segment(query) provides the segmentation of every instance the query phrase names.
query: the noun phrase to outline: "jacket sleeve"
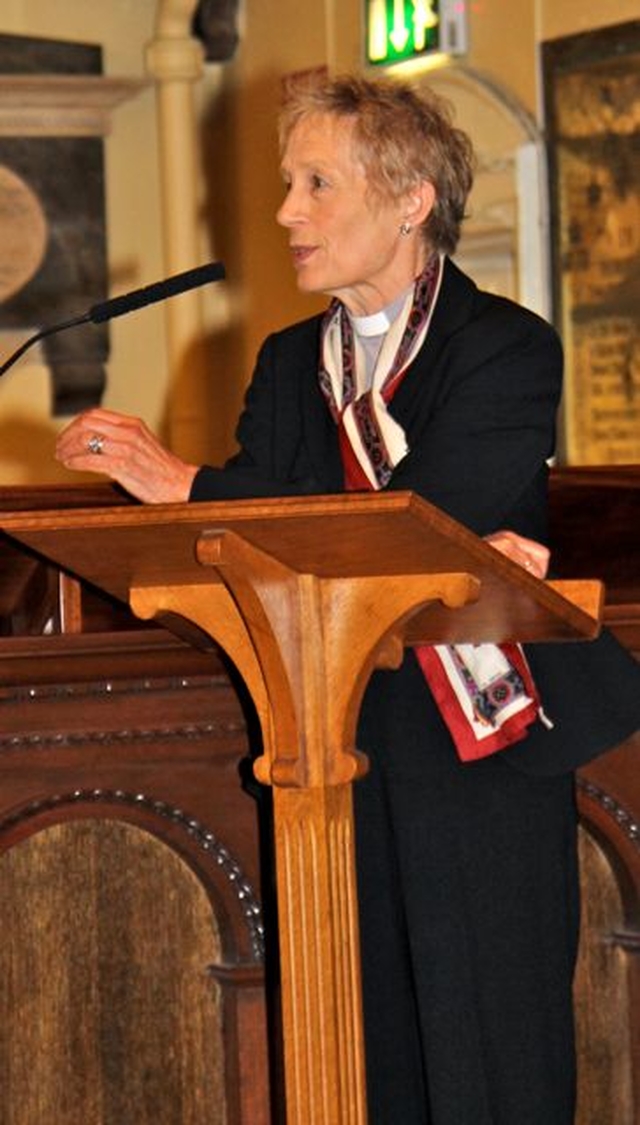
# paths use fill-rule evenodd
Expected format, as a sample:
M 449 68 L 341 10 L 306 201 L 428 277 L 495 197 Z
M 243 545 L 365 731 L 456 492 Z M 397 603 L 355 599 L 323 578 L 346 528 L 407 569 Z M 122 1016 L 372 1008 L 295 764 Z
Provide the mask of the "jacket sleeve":
M 308 383 L 305 379 L 306 367 L 302 356 L 309 354 L 315 357 L 315 341 L 312 322 L 305 322 L 294 330 L 270 336 L 261 347 L 252 380 L 248 388 L 236 432 L 239 449 L 222 467 L 203 466 L 196 475 L 190 496 L 190 500 L 237 499 L 320 493 L 324 490 L 322 481 L 318 479 L 307 456 L 303 437 L 302 404 L 301 397 Z M 310 346 L 300 348 L 300 336 L 305 340 L 308 334 Z

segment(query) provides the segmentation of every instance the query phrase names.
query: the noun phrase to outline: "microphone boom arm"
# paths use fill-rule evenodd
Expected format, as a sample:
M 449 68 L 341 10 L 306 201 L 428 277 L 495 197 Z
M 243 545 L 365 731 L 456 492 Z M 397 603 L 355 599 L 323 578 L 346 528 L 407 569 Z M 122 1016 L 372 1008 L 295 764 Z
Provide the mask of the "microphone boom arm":
M 225 276 L 225 270 L 222 262 L 211 262 L 141 288 L 94 305 L 86 313 L 41 329 L 21 344 L 0 366 L 0 378 L 34 344 L 44 338 L 65 329 L 89 322 L 98 324 L 153 303 L 160 301 L 214 281 L 222 280 Z

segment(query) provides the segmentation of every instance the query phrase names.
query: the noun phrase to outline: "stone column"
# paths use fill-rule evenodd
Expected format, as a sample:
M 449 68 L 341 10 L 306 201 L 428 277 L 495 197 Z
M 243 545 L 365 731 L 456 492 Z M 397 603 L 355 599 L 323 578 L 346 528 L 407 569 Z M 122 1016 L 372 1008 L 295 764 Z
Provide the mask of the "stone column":
M 191 23 L 198 0 L 159 0 L 154 38 L 146 49 L 146 67 L 156 84 L 159 130 L 160 168 L 162 196 L 162 235 L 166 276 L 191 268 L 204 261 L 198 235 L 198 149 L 195 89 L 204 72 L 204 52 L 201 44 L 191 33 Z M 167 439 L 173 451 L 188 460 L 197 459 L 198 432 L 206 405 L 203 401 L 200 351 L 204 328 L 201 292 L 194 290 L 167 302 L 165 308 L 170 386 Z

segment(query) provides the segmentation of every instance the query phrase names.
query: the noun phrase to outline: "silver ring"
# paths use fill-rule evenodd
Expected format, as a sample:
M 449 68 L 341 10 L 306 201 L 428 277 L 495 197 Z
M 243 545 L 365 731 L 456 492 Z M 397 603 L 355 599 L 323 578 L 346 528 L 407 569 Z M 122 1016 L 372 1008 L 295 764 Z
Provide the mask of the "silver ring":
M 86 446 L 88 452 L 94 455 L 101 455 L 103 452 L 104 444 L 105 440 L 103 435 L 95 434 L 88 439 Z

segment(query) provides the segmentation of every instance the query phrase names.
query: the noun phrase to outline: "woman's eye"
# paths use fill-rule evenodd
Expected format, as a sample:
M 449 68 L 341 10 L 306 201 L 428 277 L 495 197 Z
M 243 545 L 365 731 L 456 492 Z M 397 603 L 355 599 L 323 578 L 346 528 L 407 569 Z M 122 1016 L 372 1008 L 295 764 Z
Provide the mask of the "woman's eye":
M 327 186 L 327 181 L 323 177 L 318 174 L 314 174 L 311 178 L 311 186 L 313 191 L 319 190 Z

